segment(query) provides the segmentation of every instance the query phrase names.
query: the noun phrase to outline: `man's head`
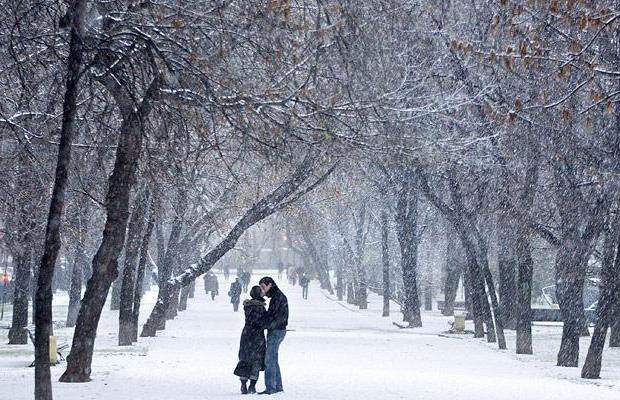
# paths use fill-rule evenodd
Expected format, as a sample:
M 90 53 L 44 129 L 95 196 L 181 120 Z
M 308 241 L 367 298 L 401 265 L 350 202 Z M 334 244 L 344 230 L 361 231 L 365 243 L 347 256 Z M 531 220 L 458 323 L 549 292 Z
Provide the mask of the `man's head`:
M 277 286 L 273 278 L 269 277 L 264 277 L 260 279 L 259 284 L 263 292 L 266 296 L 271 297 L 271 293 L 270 293 L 273 288 L 277 288 Z

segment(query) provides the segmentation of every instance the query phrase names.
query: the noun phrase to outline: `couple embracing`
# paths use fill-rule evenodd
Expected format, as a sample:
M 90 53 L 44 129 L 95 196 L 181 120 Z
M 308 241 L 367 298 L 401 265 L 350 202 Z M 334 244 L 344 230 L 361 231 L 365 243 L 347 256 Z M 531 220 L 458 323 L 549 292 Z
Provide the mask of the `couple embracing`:
M 243 302 L 245 317 L 245 323 L 240 340 L 239 361 L 233 373 L 241 378 L 241 394 L 256 393 L 255 387 L 260 371 L 264 370 L 266 390 L 258 394 L 271 394 L 283 391 L 280 369 L 278 362 L 278 349 L 285 336 L 288 319 L 288 304 L 286 296 L 282 293 L 271 277 L 263 277 L 259 282 L 259 286 L 254 286 L 250 291 L 250 298 Z M 269 308 L 265 309 L 265 296 L 270 297 Z M 267 336 L 265 340 L 264 330 L 267 330 Z M 250 381 L 249 388 L 246 384 Z

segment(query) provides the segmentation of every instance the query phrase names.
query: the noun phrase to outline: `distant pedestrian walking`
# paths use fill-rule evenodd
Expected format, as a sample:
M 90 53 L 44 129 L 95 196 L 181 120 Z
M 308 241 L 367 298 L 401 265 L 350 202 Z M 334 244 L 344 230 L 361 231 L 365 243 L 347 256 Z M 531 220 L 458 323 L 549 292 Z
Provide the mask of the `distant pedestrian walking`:
M 254 286 L 250 291 L 250 299 L 246 299 L 243 303 L 245 316 L 245 324 L 241 336 L 238 357 L 239 355 L 239 361 L 233 373 L 241 378 L 241 394 L 256 393 L 255 386 L 259 376 L 260 371 L 265 369 L 265 359 L 266 343 L 263 324 L 263 318 L 266 312 L 265 305 L 265 301 L 260 286 Z M 246 387 L 248 379 L 250 383 L 249 387 Z
M 302 288 L 302 297 L 303 299 L 307 299 L 308 297 L 308 289 L 310 280 L 309 279 L 306 275 L 305 272 L 300 278 L 299 283 Z
M 248 289 L 251 278 L 251 274 L 248 270 L 244 270 L 241 275 L 241 282 L 243 286 L 243 292 L 246 293 L 248 292 Z
M 217 277 L 213 272 L 207 272 L 204 276 L 204 286 L 205 292 L 208 296 L 209 292 L 213 301 L 215 298 L 219 293 L 219 285 Z
M 281 280 L 282 278 L 282 274 L 284 270 L 284 265 L 282 261 L 278 261 L 277 266 L 278 275 L 278 279 Z
M 271 394 L 283 391 L 282 378 L 278 358 L 279 347 L 285 337 L 289 314 L 287 298 L 280 290 L 273 279 L 270 277 L 264 277 L 258 282 L 261 288 L 267 297 L 270 297 L 269 307 L 263 318 L 263 327 L 268 330 L 266 343 L 265 366 L 265 381 L 266 389 L 262 394 Z
M 230 296 L 234 311 L 237 312 L 238 310 L 242 288 L 239 278 L 235 278 L 237 279 L 232 283 L 231 284 L 228 294 Z
M 230 267 L 227 265 L 225 265 L 224 270 L 224 276 L 226 281 L 230 280 L 229 279 L 230 271 Z

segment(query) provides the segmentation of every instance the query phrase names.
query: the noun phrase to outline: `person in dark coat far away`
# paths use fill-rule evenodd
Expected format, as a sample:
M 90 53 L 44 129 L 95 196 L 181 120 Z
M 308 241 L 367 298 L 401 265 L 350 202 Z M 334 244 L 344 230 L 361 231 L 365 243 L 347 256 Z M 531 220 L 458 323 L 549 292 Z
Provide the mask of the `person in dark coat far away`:
M 310 280 L 309 279 L 305 273 L 303 273 L 303 274 L 300 278 L 299 283 L 302 288 L 302 297 L 303 299 L 307 299 L 308 293 L 308 288 Z
M 208 273 L 204 275 L 204 285 L 205 293 L 207 294 L 211 293 L 211 297 L 213 301 L 215 297 L 215 296 L 219 294 L 219 285 L 217 277 L 214 273 L 210 272 L 208 272 Z
M 289 313 L 287 297 L 280 291 L 275 282 L 271 277 L 264 277 L 258 282 L 265 295 L 270 298 L 269 306 L 267 311 L 262 318 L 263 326 L 267 331 L 266 349 L 265 358 L 265 380 L 266 390 L 260 394 L 271 394 L 283 391 L 282 381 L 278 358 L 279 347 L 285 337 Z
M 262 318 L 266 312 L 265 303 L 260 286 L 254 286 L 250 291 L 250 295 L 251 299 L 247 299 L 243 302 L 245 317 L 245 324 L 241 335 L 239 351 L 239 361 L 233 373 L 241 378 L 241 394 L 256 393 L 255 387 L 260 371 L 264 369 L 264 365 L 266 346 L 264 331 L 262 324 Z M 250 383 L 249 387 L 246 387 L 248 379 Z
M 242 274 L 241 275 L 241 281 L 244 294 L 248 292 L 249 285 L 251 278 L 251 274 L 248 270 L 244 270 Z
M 242 289 L 241 284 L 239 281 L 239 278 L 235 278 L 237 279 L 231 284 L 230 289 L 228 293 L 231 299 L 231 303 L 233 304 L 233 308 L 235 312 L 238 311 L 239 301 L 240 303 L 240 297 Z

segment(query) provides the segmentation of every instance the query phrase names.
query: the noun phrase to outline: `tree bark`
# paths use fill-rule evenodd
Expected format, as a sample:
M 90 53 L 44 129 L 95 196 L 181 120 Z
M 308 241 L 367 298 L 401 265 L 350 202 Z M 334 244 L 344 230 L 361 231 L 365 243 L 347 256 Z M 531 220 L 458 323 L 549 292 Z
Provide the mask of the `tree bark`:
M 119 346 L 127 346 L 132 344 L 132 322 L 133 300 L 135 285 L 135 272 L 138 262 L 142 235 L 145 223 L 149 193 L 145 190 L 141 190 L 137 196 L 135 206 L 129 224 L 125 249 L 125 256 L 121 287 L 119 307 L 119 331 L 118 342 Z
M 516 258 L 515 251 L 516 246 L 514 229 L 508 218 L 508 210 L 500 211 L 498 239 L 498 258 L 499 280 L 499 298 L 500 302 L 499 306 L 503 317 L 503 323 L 509 329 L 516 329 L 516 306 L 517 292 L 516 271 L 518 263 Z
M 77 108 L 78 86 L 82 67 L 84 22 L 87 4 L 86 0 L 75 0 L 69 14 L 71 20 L 69 53 L 67 63 L 67 72 L 66 87 L 63 108 L 63 114 L 54 183 L 47 223 L 43 256 L 40 264 L 35 301 L 36 316 L 35 327 L 35 400 L 49 400 L 53 399 L 51 380 L 49 346 L 49 337 L 52 332 L 52 284 L 55 264 L 61 245 L 60 230 L 64 205 L 66 187 L 71 159 L 72 143 L 75 131 L 75 123 Z
M 620 290 L 620 258 L 617 253 L 620 249 L 619 230 L 620 218 L 617 214 L 612 222 L 612 226 L 608 229 L 604 244 L 601 277 L 601 283 L 597 308 L 597 320 L 588 351 L 581 373 L 581 378 L 592 379 L 596 379 L 600 378 L 603 352 L 608 328 L 612 321 L 612 317 L 614 309 L 615 298 Z
M 138 335 L 139 314 L 143 292 L 143 286 L 145 278 L 145 273 L 148 255 L 148 249 L 150 240 L 157 216 L 158 202 L 155 195 L 151 201 L 150 213 L 147 225 L 141 240 L 139 261 L 136 276 L 136 282 L 132 310 L 132 342 L 136 342 Z
M 390 289 L 390 272 L 389 249 L 389 229 L 387 212 L 384 209 L 381 213 L 381 224 L 382 244 L 383 288 L 383 308 L 382 317 L 388 317 L 390 313 L 390 300 L 391 296 Z
M 77 317 L 81 304 L 81 292 L 83 284 L 84 274 L 84 266 L 87 262 L 85 251 L 85 246 L 86 236 L 88 232 L 89 216 L 89 207 L 82 203 L 78 223 L 78 241 L 76 245 L 71 278 L 71 282 L 69 292 L 69 302 L 66 323 L 65 327 L 74 327 L 76 323 Z
M 345 291 L 343 275 L 343 266 L 344 260 L 341 256 L 340 259 L 336 267 L 336 291 L 337 297 L 339 301 L 342 301 L 344 297 L 344 291 Z
M 417 233 L 417 213 L 418 199 L 413 180 L 413 172 L 406 168 L 402 173 L 401 185 L 397 197 L 397 213 L 396 217 L 397 233 L 397 237 L 400 245 L 401 257 L 401 264 L 404 296 L 402 309 L 403 311 L 403 320 L 409 323 L 409 327 L 421 327 L 422 323 L 420 311 L 420 306 L 417 277 L 418 240 Z
M 184 311 L 187 309 L 187 305 L 190 287 L 192 285 L 188 285 L 188 286 L 183 287 L 180 292 L 179 307 L 178 306 L 179 311 Z
M 118 274 L 118 259 L 123 246 L 129 214 L 129 194 L 135 183 L 139 157 L 141 152 L 145 121 L 151 111 L 152 99 L 159 89 L 159 77 L 151 83 L 141 103 L 137 106 L 123 111 L 123 118 L 113 171 L 109 179 L 106 207 L 107 216 L 101 244 L 93 260 L 92 267 L 93 273 L 88 282 L 77 321 L 70 353 L 67 359 L 67 370 L 60 378 L 60 382 L 85 382 L 90 380 L 92 357 L 98 323 L 111 285 Z
M 363 261 L 364 261 L 365 234 L 364 230 L 366 229 L 366 204 L 362 202 L 356 220 L 355 245 L 356 249 L 354 263 L 355 261 L 355 272 L 357 280 L 356 294 L 355 297 L 357 306 L 361 309 L 367 309 L 368 305 L 367 300 L 367 279 L 366 272 Z
M 579 238 L 565 238 L 565 242 L 560 248 L 556 257 L 556 291 L 563 323 L 561 344 L 557 359 L 557 365 L 567 367 L 577 367 L 579 358 L 579 343 L 580 333 L 583 323 L 583 287 L 585 279 L 585 272 L 583 256 L 586 252 L 581 249 L 582 243 Z
M 120 309 L 121 293 L 123 279 L 123 275 L 124 261 L 119 268 L 118 276 L 112 284 L 110 300 L 110 311 L 117 311 Z
M 532 323 L 531 300 L 533 269 L 533 262 L 529 238 L 528 228 L 522 224 L 519 232 L 516 245 L 518 264 L 518 285 L 516 339 L 516 354 L 533 354 L 532 341 Z
M 29 244 L 25 243 L 19 250 L 19 254 L 14 258 L 15 274 L 14 286 L 13 305 L 12 323 L 8 335 L 9 340 L 8 344 L 28 344 L 28 336 L 26 329 L 28 323 L 29 301 L 29 291 L 30 271 L 31 253 L 27 248 L 23 248 Z
M 458 285 L 463 269 L 463 257 L 460 250 L 461 248 L 460 243 L 453 229 L 447 226 L 447 241 L 444 284 L 444 306 L 442 312 L 444 316 L 454 316 L 454 305 L 458 289 Z

